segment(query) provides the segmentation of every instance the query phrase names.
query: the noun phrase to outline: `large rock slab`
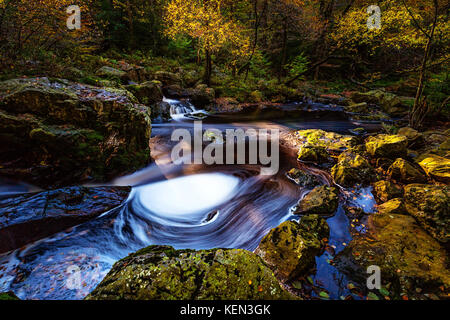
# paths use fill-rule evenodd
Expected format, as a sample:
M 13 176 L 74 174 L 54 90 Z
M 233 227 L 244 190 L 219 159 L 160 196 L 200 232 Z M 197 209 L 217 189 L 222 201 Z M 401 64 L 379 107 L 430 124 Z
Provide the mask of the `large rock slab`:
M 441 186 L 418 184 L 412 184 L 405 187 L 405 200 L 406 210 L 434 237 L 438 240 L 444 243 L 449 243 L 450 237 L 450 186 Z
M 391 212 L 373 214 L 369 219 L 370 230 L 368 234 L 360 235 L 354 238 L 346 249 L 337 255 L 334 260 L 334 264 L 340 271 L 344 273 L 353 281 L 360 284 L 362 288 L 367 288 L 366 283 L 368 275 L 367 268 L 371 266 L 379 266 L 381 273 L 381 282 L 385 292 L 374 290 L 380 297 L 387 296 L 391 299 L 428 299 L 432 295 L 446 299 L 450 288 L 450 272 L 447 266 L 447 254 L 445 249 L 425 231 L 421 228 L 413 217 L 405 214 L 395 214 Z
M 0 175 L 22 180 L 43 187 L 56 187 L 90 181 L 105 181 L 122 174 L 133 172 L 148 164 L 150 160 L 149 142 L 151 131 L 150 109 L 139 103 L 133 95 L 125 90 L 109 88 L 101 88 L 69 82 L 65 80 L 52 80 L 44 78 L 17 79 L 0 82 Z
M 293 299 L 292 295 L 282 289 L 272 272 L 257 255 L 244 250 L 230 249 L 220 249 L 196 251 L 192 250 L 177 250 L 167 246 L 151 246 L 135 253 L 117 262 L 109 273 L 93 292 L 85 299 L 90 300 L 234 300 L 256 300 Z
M 93 188 L 81 187 L 71 187 L 62 189 L 28 194 L 22 194 L 0 199 L 0 253 L 16 249 L 34 241 L 45 238 L 51 235 L 90 220 L 109 210 L 118 206 L 126 200 L 131 189 L 127 187 L 97 187 Z

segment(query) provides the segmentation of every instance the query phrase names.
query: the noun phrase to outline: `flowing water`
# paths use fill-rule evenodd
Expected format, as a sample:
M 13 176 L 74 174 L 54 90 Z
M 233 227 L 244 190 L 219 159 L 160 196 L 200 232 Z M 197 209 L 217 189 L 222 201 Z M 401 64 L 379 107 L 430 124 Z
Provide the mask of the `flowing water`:
M 116 179 L 111 185 L 132 185 L 133 189 L 125 203 L 88 222 L 4 255 L 0 255 L 0 292 L 12 290 L 22 299 L 82 299 L 95 288 L 116 261 L 141 248 L 155 244 L 170 245 L 178 249 L 242 248 L 253 251 L 262 239 L 270 230 L 286 220 L 299 218 L 291 214 L 291 209 L 309 190 L 296 185 L 286 178 L 285 171 L 301 165 L 296 162 L 295 150 L 281 147 L 280 152 L 280 169 L 277 175 L 269 176 L 260 175 L 261 165 L 172 165 L 169 154 L 175 142 L 170 141 L 172 130 L 181 128 L 192 130 L 194 124 L 190 120 L 207 114 L 179 101 L 167 100 L 172 106 L 173 122 L 153 125 L 152 150 L 153 164 L 134 174 Z M 225 119 L 209 117 L 204 120 L 204 129 L 213 128 L 223 131 L 229 128 L 276 128 L 285 132 L 291 128 L 319 128 L 345 133 L 359 125 L 345 120 L 290 119 L 286 120 L 239 122 L 239 116 Z M 330 292 L 330 297 L 336 299 L 346 293 L 344 276 L 328 263 L 331 256 L 327 252 L 316 259 L 317 271 L 313 277 L 314 281 Z M 327 220 L 331 230 L 329 242 L 339 253 L 351 239 L 349 230 L 350 222 L 340 206 L 338 212 Z M 373 210 L 373 200 L 368 189 L 355 190 L 352 201 L 369 213 Z M 302 167 L 315 175 L 324 183 L 330 183 L 330 177 L 324 170 Z M 2 186 L 0 193 L 23 192 L 26 186 Z

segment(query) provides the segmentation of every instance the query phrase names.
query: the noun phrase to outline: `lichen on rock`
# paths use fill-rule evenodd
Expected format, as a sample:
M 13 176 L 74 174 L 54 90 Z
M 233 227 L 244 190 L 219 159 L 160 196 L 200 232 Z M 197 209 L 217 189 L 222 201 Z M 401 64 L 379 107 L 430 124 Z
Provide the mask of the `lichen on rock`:
M 151 246 L 135 253 L 115 263 L 112 269 L 92 293 L 85 298 L 89 300 L 230 300 L 257 300 L 292 299 L 296 298 L 282 288 L 272 272 L 263 262 L 260 257 L 248 251 L 237 249 L 219 249 L 195 251 L 191 250 L 179 250 L 166 246 Z

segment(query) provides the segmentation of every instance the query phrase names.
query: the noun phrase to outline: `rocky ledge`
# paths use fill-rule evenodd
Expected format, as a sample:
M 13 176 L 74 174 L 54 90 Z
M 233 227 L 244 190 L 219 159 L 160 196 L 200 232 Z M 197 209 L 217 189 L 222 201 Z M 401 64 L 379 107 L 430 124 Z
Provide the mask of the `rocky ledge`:
M 126 90 L 113 88 L 102 88 L 70 82 L 66 80 L 42 78 L 24 78 L 0 82 L 0 175 L 17 179 L 44 187 L 52 187 L 79 183 L 89 181 L 104 181 L 121 174 L 130 173 L 148 164 L 150 157 L 149 141 L 151 132 L 150 108 L 140 104 L 134 96 Z

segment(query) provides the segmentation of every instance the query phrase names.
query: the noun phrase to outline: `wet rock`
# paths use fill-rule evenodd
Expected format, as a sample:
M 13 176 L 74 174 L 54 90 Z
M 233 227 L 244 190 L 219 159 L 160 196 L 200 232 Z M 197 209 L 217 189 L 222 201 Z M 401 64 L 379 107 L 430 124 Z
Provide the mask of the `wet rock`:
M 300 170 L 295 168 L 293 169 L 292 169 L 288 172 L 286 174 L 289 179 L 293 181 L 298 185 L 303 186 L 309 188 L 313 188 L 323 183 L 314 175 L 308 173 L 303 170 Z
M 369 217 L 369 234 L 357 236 L 352 240 L 347 248 L 336 256 L 334 260 L 334 265 L 356 283 L 360 283 L 362 287 L 366 287 L 367 275 L 367 268 L 374 265 L 380 267 L 382 286 L 389 288 L 390 299 L 400 299 L 404 294 L 411 299 L 426 299 L 425 294 L 438 294 L 445 298 L 450 287 L 450 273 L 447 267 L 447 255 L 445 249 L 419 226 L 412 216 L 397 214 L 385 214 L 377 213 Z M 444 292 L 439 288 L 443 286 Z M 417 288 L 421 289 L 419 294 Z
M 394 162 L 394 160 L 386 158 L 379 158 L 377 159 L 376 160 L 376 166 L 377 168 L 381 168 L 382 170 L 387 171 L 389 168 Z
M 269 234 L 265 236 L 258 247 L 255 252 L 272 268 L 277 276 L 284 281 L 303 275 L 306 272 L 315 265 L 315 256 L 320 254 L 324 244 L 322 239 L 329 237 L 329 228 L 325 220 L 316 215 L 302 217 L 299 223 L 292 221 L 285 222 L 276 228 L 272 229 Z
M 399 198 L 395 198 L 384 203 L 378 207 L 378 212 L 382 214 L 406 214 L 407 212 L 404 203 L 403 199 Z
M 373 193 L 376 198 L 377 199 L 382 202 L 385 202 L 395 198 L 399 198 L 403 196 L 403 192 L 402 188 L 396 185 L 389 181 L 379 181 L 373 184 Z
M 328 150 L 337 152 L 341 152 L 348 149 L 357 144 L 357 138 L 353 136 L 342 135 L 332 132 L 328 132 L 323 130 L 317 129 L 311 129 L 307 130 L 302 130 L 294 132 L 294 137 L 299 147 L 306 145 L 311 146 L 324 147 Z
M 166 102 L 162 101 L 153 105 L 152 106 L 152 122 L 157 123 L 167 122 L 171 120 L 171 105 Z
M 125 72 L 121 70 L 117 69 L 108 66 L 104 66 L 102 67 L 95 72 L 96 76 L 109 79 L 121 79 L 126 76 L 126 72 Z
M 412 184 L 405 187 L 405 205 L 408 213 L 415 217 L 420 224 L 434 237 L 441 242 L 448 243 L 450 239 L 449 227 L 450 223 L 450 186 L 441 186 L 417 184 Z
M 148 106 L 154 104 L 161 102 L 163 100 L 163 96 L 159 82 L 148 81 L 141 84 L 124 86 L 125 88 L 133 94 L 137 98 L 140 103 Z
M 354 104 L 348 105 L 350 106 L 345 107 L 345 109 L 347 112 L 358 113 L 369 113 L 368 105 L 366 102 L 362 102 L 360 103 Z
M 418 163 L 427 173 L 431 177 L 436 180 L 449 184 L 450 182 L 450 159 L 438 156 L 439 155 L 428 154 L 425 158 Z
M 405 136 L 408 140 L 408 148 L 415 150 L 416 149 L 423 147 L 425 141 L 422 134 L 420 133 L 416 130 L 412 128 L 408 127 L 400 128 L 397 134 L 401 136 Z
M 401 99 L 395 95 L 384 91 L 378 90 L 373 90 L 365 93 L 355 92 L 350 96 L 351 100 L 357 103 L 362 103 L 364 102 L 369 103 L 376 104 L 382 107 L 383 111 L 390 115 L 397 116 L 405 114 L 408 110 L 407 107 L 403 106 Z
M 387 158 L 394 159 L 406 156 L 407 150 L 408 139 L 404 136 L 379 134 L 380 135 L 368 137 L 366 140 L 366 147 L 367 151 L 372 157 L 377 158 Z
M 111 209 L 118 206 L 126 200 L 131 189 L 127 187 L 97 187 L 93 188 L 81 187 L 71 187 L 62 189 L 29 194 L 22 194 L 0 199 L 0 253 L 16 249 L 34 241 L 45 238 L 51 235 L 90 220 Z
M 202 108 L 212 104 L 215 100 L 215 90 L 212 88 L 210 88 L 203 84 L 200 84 L 193 89 L 189 89 L 188 92 L 189 97 L 188 97 L 194 105 L 195 106 L 199 108 Z
M 298 160 L 306 162 L 313 162 L 317 164 L 325 163 L 329 161 L 329 155 L 327 152 L 325 147 L 305 145 L 301 147 L 298 153 Z
M 353 206 L 344 205 L 343 208 L 347 216 L 352 219 L 359 219 L 365 215 L 365 213 L 363 209 L 359 207 Z
M 392 179 L 406 183 L 423 183 L 427 181 L 427 178 L 425 173 L 420 166 L 418 166 L 403 159 L 399 158 L 392 164 L 388 170 L 388 176 Z
M 151 246 L 135 253 L 115 263 L 112 269 L 98 287 L 85 299 L 90 300 L 254 300 L 293 299 L 292 295 L 282 289 L 272 272 L 257 255 L 244 250 L 220 249 L 195 251 L 191 250 L 177 250 L 167 246 Z
M 66 185 L 89 181 L 106 181 L 118 175 L 132 172 L 148 164 L 150 157 L 149 141 L 151 130 L 150 110 L 146 106 L 139 104 L 135 97 L 126 90 L 114 88 L 100 88 L 71 82 L 64 80 L 50 80 L 46 78 L 31 78 L 29 79 L 17 79 L 0 82 L 0 174 L 44 187 Z
M 352 187 L 357 184 L 366 184 L 372 182 L 376 178 L 374 169 L 364 157 L 357 153 L 353 151 L 346 151 L 340 155 L 338 159 L 338 163 L 332 168 L 331 173 L 333 178 L 336 183 L 342 186 L 347 187 Z
M 333 215 L 336 211 L 339 203 L 338 190 L 337 188 L 324 185 L 314 189 L 303 198 L 294 209 L 294 214 L 303 215 L 314 214 L 318 214 L 322 215 L 329 216 Z
M 157 71 L 154 75 L 155 79 L 159 81 L 165 86 L 177 85 L 181 86 L 183 84 L 182 81 L 181 77 L 177 74 L 169 72 L 161 71 Z

